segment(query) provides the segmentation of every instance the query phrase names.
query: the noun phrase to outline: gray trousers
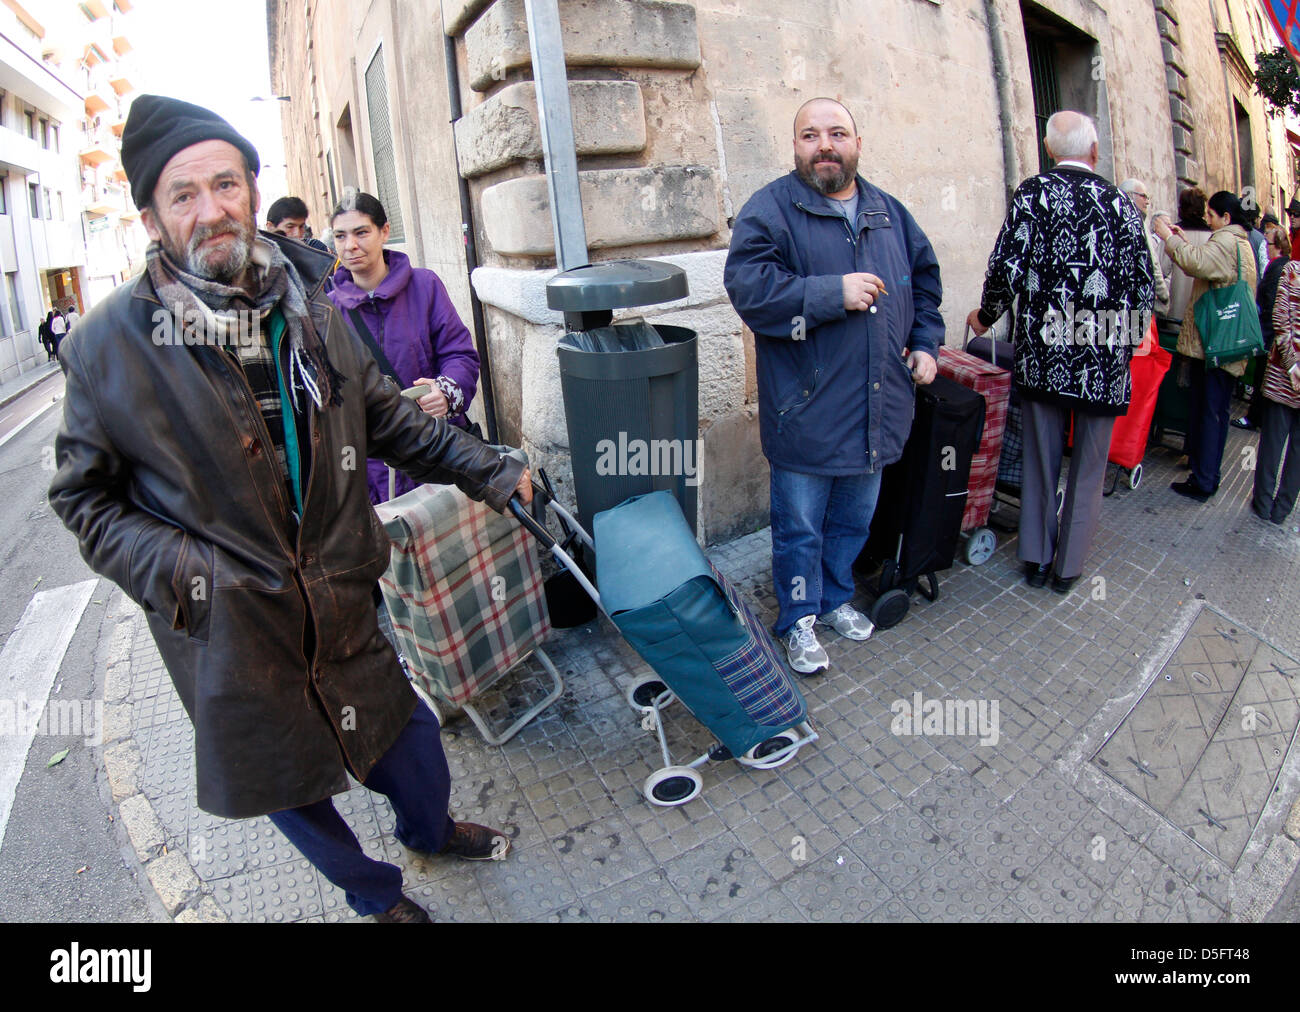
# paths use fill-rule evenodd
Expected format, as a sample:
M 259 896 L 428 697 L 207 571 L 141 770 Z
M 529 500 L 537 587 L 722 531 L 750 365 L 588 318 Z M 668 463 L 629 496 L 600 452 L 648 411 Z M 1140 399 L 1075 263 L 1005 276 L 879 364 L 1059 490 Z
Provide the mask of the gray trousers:
M 1300 409 L 1293 408 L 1265 398 L 1263 402 L 1263 410 L 1254 484 L 1253 501 L 1256 511 L 1276 523 L 1282 523 L 1291 512 L 1300 489 Z M 1281 483 L 1277 483 L 1281 470 Z
M 1056 497 L 1071 410 L 1055 405 L 1023 399 L 1024 451 L 1019 536 L 1019 558 L 1026 563 L 1046 564 L 1055 561 L 1054 572 L 1064 579 L 1080 576 L 1097 527 L 1114 418 L 1074 412 L 1074 443 L 1064 504 L 1058 525 Z

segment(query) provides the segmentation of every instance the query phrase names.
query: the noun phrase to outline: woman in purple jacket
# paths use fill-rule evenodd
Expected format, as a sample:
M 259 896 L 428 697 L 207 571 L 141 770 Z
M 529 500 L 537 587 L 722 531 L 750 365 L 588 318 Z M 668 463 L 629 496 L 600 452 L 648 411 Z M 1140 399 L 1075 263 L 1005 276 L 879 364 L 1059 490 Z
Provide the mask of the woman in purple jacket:
M 328 296 L 359 332 L 363 326 L 382 350 L 403 388 L 426 384 L 430 390 L 416 402 L 427 413 L 465 429 L 470 426 L 465 411 L 475 394 L 480 362 L 469 333 L 459 317 L 440 278 L 431 270 L 412 267 L 407 255 L 382 248 L 391 233 L 383 206 L 373 195 L 362 193 L 341 202 L 330 217 L 334 243 L 341 265 L 333 277 L 334 287 Z M 367 462 L 368 491 L 373 505 L 389 499 L 387 466 L 373 459 Z M 401 472 L 396 475 L 395 494 L 400 495 L 416 486 Z

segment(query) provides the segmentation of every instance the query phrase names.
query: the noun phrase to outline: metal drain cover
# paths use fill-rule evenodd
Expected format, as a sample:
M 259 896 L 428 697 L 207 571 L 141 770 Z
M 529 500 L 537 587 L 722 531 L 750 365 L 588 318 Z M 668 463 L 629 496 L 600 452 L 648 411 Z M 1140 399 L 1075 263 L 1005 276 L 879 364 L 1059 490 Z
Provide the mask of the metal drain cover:
M 1136 705 L 1092 758 L 1093 764 L 1146 803 L 1208 852 L 1235 868 L 1263 812 L 1300 721 L 1300 664 L 1214 609 L 1205 606 Z

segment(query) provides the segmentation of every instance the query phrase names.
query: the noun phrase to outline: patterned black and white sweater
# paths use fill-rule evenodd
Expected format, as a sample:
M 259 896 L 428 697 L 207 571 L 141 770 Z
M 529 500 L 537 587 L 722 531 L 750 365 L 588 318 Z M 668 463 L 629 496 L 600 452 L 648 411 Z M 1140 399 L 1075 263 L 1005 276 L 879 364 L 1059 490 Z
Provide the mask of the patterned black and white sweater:
M 1017 190 L 989 261 L 979 314 L 982 322 L 989 326 L 1015 304 L 1014 379 L 1022 395 L 1095 414 L 1122 415 L 1130 398 L 1129 362 L 1135 345 L 1145 336 L 1153 306 L 1153 274 L 1140 212 L 1119 189 L 1095 173 L 1066 166 L 1026 179 Z

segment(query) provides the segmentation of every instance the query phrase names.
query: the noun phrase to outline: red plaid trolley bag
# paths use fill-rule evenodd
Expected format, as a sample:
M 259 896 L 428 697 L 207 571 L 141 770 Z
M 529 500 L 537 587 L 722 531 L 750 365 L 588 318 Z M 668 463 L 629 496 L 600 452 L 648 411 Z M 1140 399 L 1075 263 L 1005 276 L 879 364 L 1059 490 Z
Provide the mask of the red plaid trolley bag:
M 981 565 L 990 558 L 997 546 L 996 535 L 987 525 L 995 493 L 1011 391 L 1011 376 L 1009 370 L 992 364 L 961 349 L 942 347 L 938 361 L 939 373 L 981 394 L 987 404 L 983 437 L 972 460 L 969 481 L 969 494 L 961 528 L 965 538 L 963 557 L 968 564 Z

